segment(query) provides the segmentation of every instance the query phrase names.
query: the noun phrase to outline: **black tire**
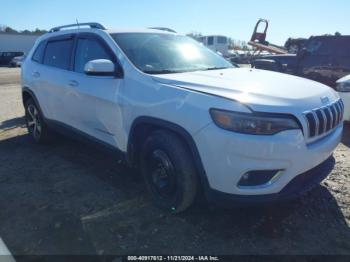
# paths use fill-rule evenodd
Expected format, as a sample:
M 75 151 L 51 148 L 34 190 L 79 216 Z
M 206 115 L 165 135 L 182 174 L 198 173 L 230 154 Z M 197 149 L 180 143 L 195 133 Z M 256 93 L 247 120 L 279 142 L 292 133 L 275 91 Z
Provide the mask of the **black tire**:
M 141 170 L 148 190 L 155 204 L 162 209 L 175 213 L 179 213 L 190 207 L 193 203 L 197 194 L 198 182 L 196 170 L 193 164 L 193 159 L 186 145 L 183 140 L 173 133 L 167 131 L 159 130 L 152 133 L 146 140 L 141 151 Z
M 50 135 L 49 129 L 45 122 L 41 112 L 39 108 L 36 104 L 33 99 L 29 98 L 25 103 L 25 120 L 28 131 L 28 132 L 35 143 L 41 144 L 45 144 L 49 141 Z

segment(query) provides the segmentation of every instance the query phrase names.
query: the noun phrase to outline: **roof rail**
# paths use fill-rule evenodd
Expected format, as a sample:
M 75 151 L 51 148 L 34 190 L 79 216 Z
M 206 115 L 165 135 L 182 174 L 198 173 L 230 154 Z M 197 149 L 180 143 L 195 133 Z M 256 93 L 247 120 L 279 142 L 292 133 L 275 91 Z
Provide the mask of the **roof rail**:
M 158 30 L 165 31 L 173 33 L 178 33 L 174 30 L 169 28 L 163 27 L 151 27 L 148 29 L 153 29 Z
M 90 23 L 79 23 L 66 25 L 55 27 L 49 30 L 49 33 L 54 32 L 60 31 L 61 29 L 75 27 L 85 26 L 89 26 L 90 28 L 97 29 L 106 30 L 106 28 L 102 25 L 98 23 L 92 22 L 88 22 Z

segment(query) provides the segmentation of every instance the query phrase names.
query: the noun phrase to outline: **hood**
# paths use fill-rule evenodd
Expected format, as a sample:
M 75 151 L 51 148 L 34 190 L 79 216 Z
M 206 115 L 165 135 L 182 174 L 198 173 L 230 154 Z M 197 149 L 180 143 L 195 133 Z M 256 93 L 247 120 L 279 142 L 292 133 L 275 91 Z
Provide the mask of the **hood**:
M 323 106 L 322 102 L 326 96 L 329 102 L 335 101 L 338 97 L 337 93 L 327 86 L 314 81 L 286 74 L 263 70 L 243 68 L 228 69 L 208 71 L 200 71 L 172 74 L 157 75 L 153 76 L 154 80 L 160 83 L 174 86 L 221 97 L 241 102 L 250 106 L 253 110 L 267 112 L 276 112 L 276 106 L 279 112 L 294 112 L 290 110 L 297 108 L 304 111 L 316 108 Z
M 336 81 L 337 85 L 339 83 L 341 83 L 345 82 L 350 81 L 350 75 L 347 75 L 343 77 Z

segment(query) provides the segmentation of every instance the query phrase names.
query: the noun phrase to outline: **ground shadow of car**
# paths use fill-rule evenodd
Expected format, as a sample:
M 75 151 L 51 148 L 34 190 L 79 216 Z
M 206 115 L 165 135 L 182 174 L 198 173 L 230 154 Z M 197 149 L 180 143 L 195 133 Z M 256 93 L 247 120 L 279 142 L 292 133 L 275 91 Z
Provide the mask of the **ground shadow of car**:
M 0 141 L 0 163 L 7 163 L 0 166 L 0 191 L 3 195 L 0 199 L 0 232 L 1 236 L 14 254 L 170 254 L 281 254 L 285 253 L 298 254 L 348 254 L 350 249 L 350 231 L 337 201 L 325 187 L 319 186 L 298 201 L 257 207 L 239 207 L 232 209 L 210 209 L 201 203 L 188 212 L 178 215 L 164 213 L 152 205 L 145 192 L 142 180 L 138 173 L 119 163 L 118 159 L 92 146 L 60 137 L 49 146 L 38 146 L 31 143 L 28 135 L 23 135 Z
M 12 129 L 19 127 L 23 127 L 25 125 L 25 121 L 23 117 L 19 117 L 15 118 L 7 120 L 0 122 L 0 130 L 4 131 Z

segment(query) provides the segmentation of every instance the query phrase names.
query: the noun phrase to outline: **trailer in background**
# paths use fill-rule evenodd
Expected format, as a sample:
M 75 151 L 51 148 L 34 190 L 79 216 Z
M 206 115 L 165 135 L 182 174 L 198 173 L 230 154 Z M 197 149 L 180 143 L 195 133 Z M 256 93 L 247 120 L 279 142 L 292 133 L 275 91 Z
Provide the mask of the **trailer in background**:
M 34 46 L 35 42 L 39 36 L 39 35 L 16 34 L 10 33 L 0 33 L 0 65 L 9 65 L 9 64 L 14 57 L 26 55 L 31 49 Z

